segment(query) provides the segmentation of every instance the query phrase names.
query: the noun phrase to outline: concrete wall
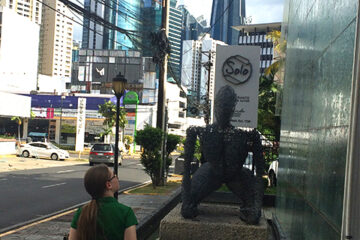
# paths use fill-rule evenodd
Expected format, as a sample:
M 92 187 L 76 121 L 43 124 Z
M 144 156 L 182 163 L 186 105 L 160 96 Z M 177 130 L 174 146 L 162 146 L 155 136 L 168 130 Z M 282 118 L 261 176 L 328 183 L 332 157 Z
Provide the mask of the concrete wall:
M 0 155 L 15 154 L 16 154 L 16 150 L 15 145 L 16 147 L 15 141 L 0 141 Z

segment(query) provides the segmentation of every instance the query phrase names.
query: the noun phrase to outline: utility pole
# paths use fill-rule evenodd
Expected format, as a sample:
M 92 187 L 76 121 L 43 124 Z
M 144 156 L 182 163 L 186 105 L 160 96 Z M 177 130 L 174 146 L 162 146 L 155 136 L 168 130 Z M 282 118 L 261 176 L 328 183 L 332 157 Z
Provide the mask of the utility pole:
M 167 69 L 167 56 L 168 56 L 167 52 L 163 52 L 166 53 L 161 55 L 162 59 L 160 59 L 159 83 L 157 107 L 157 118 L 156 127 L 161 129 L 163 133 L 162 139 L 161 150 L 160 179 L 161 177 L 162 184 L 164 184 L 165 177 L 164 175 L 164 171 L 166 167 L 164 163 L 166 159 L 164 152 L 166 151 L 166 142 L 165 144 L 166 137 L 165 116 L 166 94 Z M 167 43 L 167 39 L 169 31 L 169 12 L 170 0 L 162 0 L 162 26 L 160 32 L 161 36 L 162 36 L 161 40 L 165 40 L 159 44 L 166 45 Z
M 211 68 L 213 65 L 211 61 L 212 61 L 212 53 L 213 53 L 210 49 L 209 51 L 205 51 L 201 53 L 208 53 L 208 61 L 203 64 L 205 68 L 208 72 L 207 92 L 206 99 L 205 110 L 205 114 L 204 118 L 206 125 L 209 125 L 210 123 L 211 111 L 210 92 L 210 83 L 211 75 L 210 77 L 211 69 Z
M 159 83 L 157 107 L 157 120 L 156 127 L 161 129 L 164 130 L 164 119 L 166 95 L 166 86 L 165 84 L 167 80 L 167 58 L 168 54 L 164 54 L 163 59 L 161 59 L 160 63 L 159 79 Z M 162 3 L 162 22 L 161 31 L 165 32 L 166 37 L 168 37 L 169 29 L 169 10 L 170 0 L 163 0 Z

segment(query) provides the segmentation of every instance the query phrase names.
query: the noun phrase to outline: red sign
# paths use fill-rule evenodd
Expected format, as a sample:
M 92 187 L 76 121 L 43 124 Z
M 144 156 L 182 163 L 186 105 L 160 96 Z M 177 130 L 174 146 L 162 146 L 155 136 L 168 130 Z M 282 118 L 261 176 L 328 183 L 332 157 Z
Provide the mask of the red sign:
M 45 118 L 50 119 L 54 118 L 54 108 L 47 108 L 47 116 L 46 114 L 47 117 Z

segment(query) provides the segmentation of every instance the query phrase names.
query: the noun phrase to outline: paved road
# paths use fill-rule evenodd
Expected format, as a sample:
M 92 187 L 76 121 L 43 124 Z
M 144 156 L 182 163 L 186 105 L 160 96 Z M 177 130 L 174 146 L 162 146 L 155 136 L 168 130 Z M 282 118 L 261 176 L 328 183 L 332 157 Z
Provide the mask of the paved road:
M 84 202 L 89 200 L 89 197 L 85 191 L 83 185 L 83 176 L 85 172 L 89 167 L 87 163 L 82 163 L 75 165 L 18 171 L 4 172 L 0 173 L 0 229 L 1 229 L 59 211 Z M 149 178 L 144 172 L 138 160 L 127 160 L 118 170 L 121 188 L 123 189 L 149 180 Z

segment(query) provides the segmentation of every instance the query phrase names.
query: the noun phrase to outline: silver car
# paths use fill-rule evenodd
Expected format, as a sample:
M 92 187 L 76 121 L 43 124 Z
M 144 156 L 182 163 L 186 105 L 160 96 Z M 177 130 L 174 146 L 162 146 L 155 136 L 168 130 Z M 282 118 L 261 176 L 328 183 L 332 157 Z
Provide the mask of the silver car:
M 92 147 L 90 151 L 89 158 L 89 165 L 92 166 L 96 163 L 114 164 L 115 146 L 114 144 L 99 143 L 95 143 Z M 122 165 L 122 160 L 121 151 L 119 151 L 118 157 L 118 161 L 119 165 Z
M 17 150 L 18 155 L 25 157 L 47 158 L 51 158 L 53 160 L 65 159 L 69 158 L 69 152 L 65 150 L 63 150 L 50 143 L 38 142 L 31 142 L 33 143 L 26 144 L 22 144 Z

